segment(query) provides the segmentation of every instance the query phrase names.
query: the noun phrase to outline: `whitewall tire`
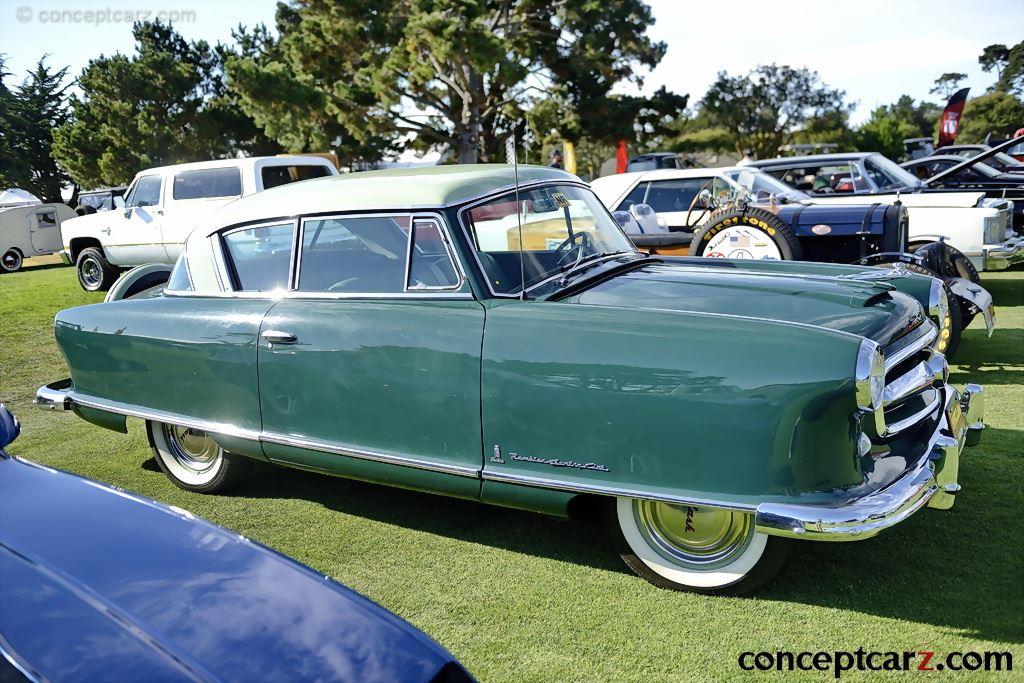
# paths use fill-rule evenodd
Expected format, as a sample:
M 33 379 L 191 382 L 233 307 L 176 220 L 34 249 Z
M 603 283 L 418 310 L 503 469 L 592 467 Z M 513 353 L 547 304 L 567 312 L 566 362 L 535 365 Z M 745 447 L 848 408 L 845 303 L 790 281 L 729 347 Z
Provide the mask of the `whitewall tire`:
M 660 587 L 698 592 L 735 594 L 751 590 L 774 576 L 783 565 L 789 546 L 786 540 L 756 532 L 752 514 L 719 508 L 688 506 L 628 498 L 617 498 L 609 508 L 609 527 L 618 542 L 621 557 L 637 574 Z
M 218 493 L 228 489 L 247 472 L 250 462 L 248 458 L 228 453 L 205 432 L 197 429 L 147 420 L 147 431 L 155 458 L 160 468 L 175 485 L 185 490 L 203 493 Z

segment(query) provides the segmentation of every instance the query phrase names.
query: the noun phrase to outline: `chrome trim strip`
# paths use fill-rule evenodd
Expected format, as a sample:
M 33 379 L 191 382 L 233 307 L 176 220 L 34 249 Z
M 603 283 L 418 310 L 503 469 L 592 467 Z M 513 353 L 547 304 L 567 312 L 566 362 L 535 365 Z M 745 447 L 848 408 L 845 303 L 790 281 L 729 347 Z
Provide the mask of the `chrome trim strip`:
M 317 299 L 332 300 L 339 299 L 384 300 L 425 299 L 438 300 L 471 300 L 475 298 L 471 292 L 439 292 L 435 290 L 385 294 L 367 294 L 283 291 L 275 292 L 246 292 L 242 291 L 228 292 L 187 292 L 183 291 L 165 292 L 166 296 L 180 297 L 233 298 L 262 299 L 270 301 L 278 301 L 282 299 Z
M 520 484 L 541 488 L 582 493 L 591 493 L 616 497 L 624 497 L 688 505 L 714 507 L 749 512 L 756 511 L 755 506 L 667 494 L 658 494 L 630 488 L 571 482 L 521 474 L 484 469 L 480 477 L 485 481 Z
M 261 432 L 259 438 L 261 442 L 309 449 L 353 458 L 409 467 L 466 477 L 479 478 L 479 468 L 469 466 L 445 464 L 404 455 L 388 454 L 345 445 L 305 438 L 268 432 Z
M 938 352 L 933 352 L 929 358 L 915 366 L 886 386 L 883 393 L 883 406 L 887 407 L 899 403 L 928 389 L 933 387 L 938 383 L 944 383 L 948 377 L 948 366 L 945 356 Z
M 480 469 L 476 467 L 444 464 L 404 455 L 377 452 L 345 445 L 238 427 L 234 425 L 189 417 L 165 411 L 144 408 L 124 403 L 97 398 L 70 391 L 67 400 L 80 405 L 137 418 L 196 428 L 207 432 L 265 443 L 271 443 L 315 450 L 361 459 L 440 472 L 460 476 L 479 478 Z
M 942 403 L 942 396 L 941 391 L 936 390 L 936 395 L 923 409 L 904 419 L 891 424 L 887 424 L 885 437 L 895 435 L 910 427 L 915 425 L 933 413 Z
M 887 373 L 896 365 L 907 358 L 929 346 L 938 338 L 938 328 L 931 320 L 924 320 L 918 328 L 895 343 L 898 347 L 895 351 L 891 352 L 884 348 L 885 358 L 885 369 Z

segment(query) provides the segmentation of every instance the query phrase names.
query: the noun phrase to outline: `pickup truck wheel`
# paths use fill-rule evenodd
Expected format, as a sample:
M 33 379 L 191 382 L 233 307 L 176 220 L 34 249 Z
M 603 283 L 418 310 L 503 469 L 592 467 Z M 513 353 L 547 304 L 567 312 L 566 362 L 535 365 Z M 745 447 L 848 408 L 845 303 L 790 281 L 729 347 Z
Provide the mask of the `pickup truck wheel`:
M 800 243 L 795 233 L 781 218 L 767 210 L 754 207 L 748 207 L 742 210 L 730 209 L 715 212 L 708 218 L 707 223 L 694 234 L 691 244 L 691 255 L 698 256 L 743 259 L 800 260 L 803 255 Z
M 76 259 L 76 269 L 81 287 L 87 291 L 105 291 L 115 282 L 120 273 L 119 269 L 108 262 L 100 249 L 93 247 L 89 247 L 82 250 Z
M 0 271 L 7 273 L 12 273 L 17 271 L 22 267 L 23 261 L 23 257 L 21 253 L 18 249 L 12 248 L 4 252 L 0 258 Z
M 677 590 L 722 594 L 738 594 L 754 589 L 774 576 L 783 565 L 790 546 L 786 539 L 755 532 L 753 514 L 719 508 L 689 506 L 629 498 L 617 498 L 607 508 L 610 531 L 617 543 L 621 557 L 634 572 L 656 586 Z
M 250 463 L 247 458 L 229 453 L 220 446 L 203 430 L 153 421 L 147 421 L 148 436 L 157 462 L 160 468 L 175 485 L 187 491 L 203 493 L 219 493 L 228 489 L 248 472 Z

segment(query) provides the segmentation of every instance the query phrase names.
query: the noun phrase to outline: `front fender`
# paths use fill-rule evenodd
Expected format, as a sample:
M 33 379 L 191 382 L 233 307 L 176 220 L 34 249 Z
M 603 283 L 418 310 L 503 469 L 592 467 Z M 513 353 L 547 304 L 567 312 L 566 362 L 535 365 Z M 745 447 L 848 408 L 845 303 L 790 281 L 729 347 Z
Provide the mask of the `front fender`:
M 483 424 L 486 479 L 602 493 L 713 502 L 744 508 L 769 500 L 786 500 L 795 495 L 826 502 L 836 490 L 863 481 L 857 454 L 853 377 L 860 336 L 823 328 L 737 316 L 547 302 L 503 302 L 488 309 L 483 354 Z

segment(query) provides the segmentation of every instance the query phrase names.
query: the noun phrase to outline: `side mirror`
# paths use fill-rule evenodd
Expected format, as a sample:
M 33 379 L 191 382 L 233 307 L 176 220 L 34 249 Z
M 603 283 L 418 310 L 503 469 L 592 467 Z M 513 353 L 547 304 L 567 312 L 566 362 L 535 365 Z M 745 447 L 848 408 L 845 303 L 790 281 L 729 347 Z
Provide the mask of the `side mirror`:
M 0 403 L 0 449 L 4 448 L 16 439 L 20 433 L 20 424 L 13 414 L 8 410 L 4 404 Z
M 123 213 L 123 214 L 126 219 L 131 217 L 132 209 L 132 207 L 125 207 Z

